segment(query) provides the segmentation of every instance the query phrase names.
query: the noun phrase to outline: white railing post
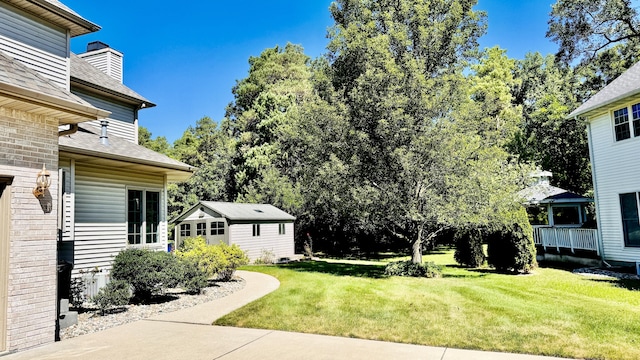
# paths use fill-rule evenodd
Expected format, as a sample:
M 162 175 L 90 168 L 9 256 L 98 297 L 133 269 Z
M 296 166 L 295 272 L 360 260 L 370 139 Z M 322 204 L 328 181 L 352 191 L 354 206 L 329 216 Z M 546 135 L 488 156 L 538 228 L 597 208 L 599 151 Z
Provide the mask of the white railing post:
M 575 253 L 574 249 L 573 238 L 573 234 L 574 232 L 572 228 L 570 231 L 569 229 L 569 239 L 571 251 L 573 253 Z
M 557 228 L 554 227 L 553 229 L 554 231 L 554 237 L 557 251 L 560 252 L 560 248 L 558 238 Z

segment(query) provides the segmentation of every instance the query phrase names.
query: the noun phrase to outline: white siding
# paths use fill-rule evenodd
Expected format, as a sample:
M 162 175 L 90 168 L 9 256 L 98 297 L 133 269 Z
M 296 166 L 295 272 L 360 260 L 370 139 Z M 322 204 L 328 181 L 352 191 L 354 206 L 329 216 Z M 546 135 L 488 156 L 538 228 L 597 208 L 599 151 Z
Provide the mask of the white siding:
M 69 55 L 67 31 L 61 28 L 55 27 L 0 1 L 0 50 L 23 63 L 30 68 L 67 90 L 69 89 Z
M 137 125 L 135 121 L 136 113 L 133 105 L 127 104 L 91 94 L 85 91 L 75 89 L 71 89 L 73 93 L 94 106 L 111 112 L 110 117 L 105 120 L 109 121 L 108 129 L 108 133 L 114 135 L 132 142 L 137 143 Z M 100 121 L 87 122 L 100 130 Z
M 158 243 L 153 248 L 166 249 L 167 245 L 166 201 L 163 190 L 164 178 L 161 176 L 96 167 L 76 163 L 75 194 L 75 235 L 74 274 L 81 270 L 89 270 L 97 266 L 101 269 L 110 269 L 113 258 L 118 252 L 127 247 L 126 202 L 126 192 L 128 188 L 155 190 L 160 190 L 161 195 L 159 235 Z
M 87 53 L 77 55 L 82 58 L 106 74 L 122 83 L 123 83 L 123 58 L 122 54 L 110 48 L 107 48 Z
M 229 226 L 229 240 L 230 244 L 236 244 L 247 253 L 251 261 L 253 261 L 261 256 L 263 249 L 272 252 L 275 256 L 276 260 L 285 257 L 294 257 L 294 241 L 293 234 L 294 232 L 293 223 L 285 223 L 285 235 L 278 235 L 279 223 L 260 223 L 260 236 L 253 237 L 253 224 L 233 224 Z
M 622 224 L 619 194 L 635 192 L 640 192 L 640 161 L 638 161 L 640 152 L 640 137 L 615 142 L 612 121 L 609 112 L 592 120 L 590 125 L 591 149 L 593 162 L 592 166 L 597 192 L 596 196 L 597 214 L 602 240 L 604 260 L 630 262 L 640 261 L 640 248 L 630 247 L 625 247 Z

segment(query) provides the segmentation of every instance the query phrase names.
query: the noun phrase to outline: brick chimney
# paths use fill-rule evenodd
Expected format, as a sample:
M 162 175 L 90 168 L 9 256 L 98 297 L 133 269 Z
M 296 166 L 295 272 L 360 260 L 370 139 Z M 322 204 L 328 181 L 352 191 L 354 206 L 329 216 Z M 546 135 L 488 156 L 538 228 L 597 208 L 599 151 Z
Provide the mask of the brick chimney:
M 99 41 L 95 41 L 88 44 L 86 53 L 78 54 L 79 58 L 82 58 L 103 72 L 122 83 L 123 83 L 123 54 L 112 48 L 109 45 Z

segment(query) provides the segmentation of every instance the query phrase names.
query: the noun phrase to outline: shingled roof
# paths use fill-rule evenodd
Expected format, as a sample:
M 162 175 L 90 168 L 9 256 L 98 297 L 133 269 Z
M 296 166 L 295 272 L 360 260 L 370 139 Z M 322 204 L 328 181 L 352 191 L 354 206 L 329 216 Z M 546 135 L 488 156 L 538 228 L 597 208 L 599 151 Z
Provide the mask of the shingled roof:
M 69 122 L 75 122 L 109 116 L 109 112 L 95 108 L 94 106 L 77 96 L 55 84 L 34 70 L 29 68 L 20 62 L 7 56 L 0 52 L 0 92 L 15 98 L 19 98 L 38 103 L 47 108 L 62 108 L 70 113 L 75 113 L 68 116 Z M 64 120 L 67 116 L 59 114 L 55 115 Z
M 581 105 L 567 116 L 569 118 L 584 115 L 592 111 L 605 106 L 613 104 L 628 97 L 640 94 L 640 62 L 634 65 L 613 81 Z
M 284 222 L 295 221 L 295 217 L 272 205 L 268 204 L 234 203 L 227 202 L 201 201 L 195 205 L 178 217 L 169 222 L 176 223 L 181 221 L 188 217 L 194 210 L 203 206 L 227 219 L 231 222 Z
M 142 96 L 86 61 L 75 54 L 71 53 L 70 57 L 71 69 L 70 68 L 72 85 L 78 85 L 92 88 L 108 95 L 115 96 L 124 100 L 138 104 L 145 104 L 145 107 L 157 106 Z
M 99 130 L 92 126 L 82 124 L 77 132 L 69 135 L 59 137 L 59 148 L 60 152 L 77 159 L 81 158 L 86 163 L 105 166 L 115 168 L 120 167 L 130 169 L 137 169 L 151 173 L 166 173 L 169 181 L 182 181 L 191 176 L 195 168 L 189 165 L 116 136 L 108 136 L 108 145 L 101 143 Z M 114 161 L 120 163 L 117 166 Z

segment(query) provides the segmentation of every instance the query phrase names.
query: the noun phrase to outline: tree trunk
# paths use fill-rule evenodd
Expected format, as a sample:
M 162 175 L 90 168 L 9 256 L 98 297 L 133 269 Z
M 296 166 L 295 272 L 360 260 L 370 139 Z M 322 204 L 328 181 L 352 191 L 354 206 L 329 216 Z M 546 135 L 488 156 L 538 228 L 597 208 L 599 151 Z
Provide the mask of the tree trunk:
M 414 263 L 421 264 L 422 262 L 422 243 L 421 239 L 418 238 L 413 242 L 412 247 L 412 262 Z
M 421 264 L 422 262 L 422 236 L 423 226 L 421 225 L 419 226 L 418 227 L 418 231 L 417 236 L 412 245 L 412 262 L 414 263 Z

